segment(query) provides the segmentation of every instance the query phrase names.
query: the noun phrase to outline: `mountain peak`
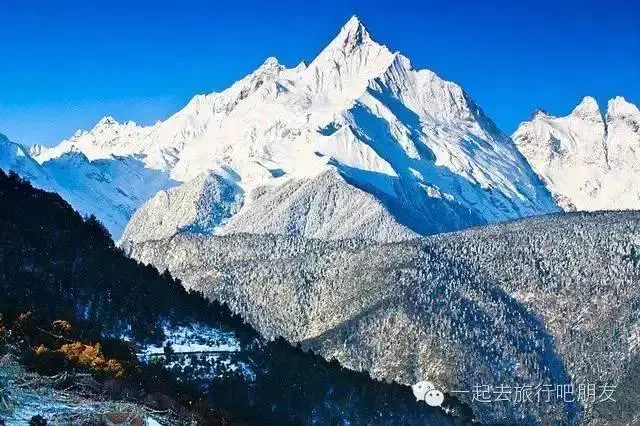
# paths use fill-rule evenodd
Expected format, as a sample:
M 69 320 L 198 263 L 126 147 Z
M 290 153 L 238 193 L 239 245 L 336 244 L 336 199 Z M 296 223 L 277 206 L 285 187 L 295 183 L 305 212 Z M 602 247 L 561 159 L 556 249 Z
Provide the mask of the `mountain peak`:
M 272 67 L 279 67 L 280 65 L 278 60 L 276 57 L 270 56 L 272 57 L 268 57 L 264 62 L 262 66 L 271 68 Z
M 597 101 L 593 97 L 589 96 L 585 96 L 581 102 L 575 107 L 571 114 L 572 115 L 584 119 L 588 118 L 595 119 L 598 121 L 602 121 L 602 117 Z
M 536 108 L 530 117 L 530 120 L 533 120 L 540 117 L 541 118 L 551 117 L 550 116 L 550 114 L 545 110 L 541 108 Z
M 305 75 L 312 88 L 314 96 L 332 100 L 342 105 L 347 104 L 364 93 L 369 80 L 379 76 L 388 69 L 394 59 L 394 55 L 384 46 L 377 43 L 373 40 L 358 18 L 354 16 L 342 27 L 337 35 L 318 55 L 305 70 Z
M 332 41 L 331 45 L 339 47 L 346 52 L 353 51 L 356 47 L 360 46 L 371 40 L 371 38 L 368 32 L 358 17 L 354 15 L 349 19 L 341 29 L 337 37 Z
M 352 16 L 344 25 L 336 36 L 314 60 L 310 67 L 321 64 L 341 62 L 354 56 L 360 56 L 365 57 L 370 54 L 373 58 L 381 53 L 388 57 L 390 63 L 391 55 L 385 47 L 375 42 L 370 35 L 362 23 L 356 16 Z
M 111 126 L 119 123 L 117 121 L 114 117 L 110 116 L 106 116 L 102 118 L 101 118 L 95 127 L 97 128 L 100 127 Z
M 348 31 L 354 29 L 363 28 L 364 30 L 364 27 L 362 23 L 359 18 L 355 15 L 352 15 L 347 22 L 343 25 L 342 30 L 344 30 Z
M 278 58 L 272 57 L 268 57 L 263 63 L 253 74 L 260 74 L 258 75 L 266 74 L 270 75 L 277 74 L 285 68 L 279 63 Z
M 640 113 L 637 106 L 627 101 L 623 96 L 617 96 L 609 101 L 607 108 L 607 117 L 624 117 L 628 115 L 632 115 Z

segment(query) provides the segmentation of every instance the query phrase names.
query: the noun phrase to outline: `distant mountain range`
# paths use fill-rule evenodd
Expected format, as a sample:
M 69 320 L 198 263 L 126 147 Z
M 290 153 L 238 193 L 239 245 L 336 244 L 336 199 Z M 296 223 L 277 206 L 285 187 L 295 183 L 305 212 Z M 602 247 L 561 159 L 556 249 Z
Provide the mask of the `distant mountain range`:
M 118 240 L 135 209 L 139 209 L 124 237 L 137 241 L 167 236 L 184 229 L 208 233 L 256 232 L 261 233 L 283 233 L 325 238 L 363 237 L 386 241 L 465 228 L 469 226 L 558 211 L 556 203 L 507 135 L 503 134 L 459 86 L 427 70 L 415 70 L 407 58 L 375 42 L 358 19 L 353 17 L 309 65 L 301 64 L 288 70 L 272 57 L 252 73 L 222 92 L 195 96 L 186 107 L 165 121 L 144 128 L 131 122 L 122 124 L 107 116 L 90 131 L 78 133 L 54 147 L 35 146 L 21 154 L 32 157 L 43 170 L 28 159 L 30 169 L 24 171 L 16 164 L 19 173 L 43 174 L 34 184 L 60 192 L 80 211 L 95 213 Z
M 95 214 L 107 228 L 113 237 L 117 237 L 130 218 L 137 207 L 160 190 L 178 184 L 165 172 L 148 168 L 134 156 L 113 156 L 103 159 L 89 160 L 84 153 L 74 150 L 61 153 L 58 157 L 44 161 L 40 158 L 41 163 L 37 162 L 38 157 L 32 157 L 28 149 L 11 141 L 5 136 L 0 134 L 0 167 L 6 171 L 13 171 L 28 179 L 36 187 L 58 193 L 76 209 L 84 215 Z
M 559 204 L 566 210 L 640 209 L 640 110 L 620 96 L 610 100 L 604 117 L 593 97 L 586 97 L 567 117 L 553 117 L 541 111 L 536 112 L 531 120 L 521 124 L 512 137 L 518 147 L 555 197 Z
M 0 138 L 0 165 L 30 179 L 37 186 L 61 193 L 79 212 L 96 214 L 116 240 L 142 241 L 169 236 L 184 230 L 207 234 L 225 234 L 241 232 L 288 234 L 330 239 L 356 237 L 391 241 L 563 210 L 629 209 L 640 208 L 640 112 L 622 98 L 611 99 L 605 118 L 592 98 L 587 97 L 568 117 L 557 118 L 539 111 L 510 137 L 504 135 L 460 87 L 428 70 L 414 70 L 408 58 L 375 42 L 355 16 L 308 66 L 303 63 L 288 69 L 270 57 L 258 69 L 222 92 L 195 96 L 182 110 L 163 122 L 146 127 L 105 117 L 91 131 L 80 131 L 55 147 L 33 146 L 28 149 Z

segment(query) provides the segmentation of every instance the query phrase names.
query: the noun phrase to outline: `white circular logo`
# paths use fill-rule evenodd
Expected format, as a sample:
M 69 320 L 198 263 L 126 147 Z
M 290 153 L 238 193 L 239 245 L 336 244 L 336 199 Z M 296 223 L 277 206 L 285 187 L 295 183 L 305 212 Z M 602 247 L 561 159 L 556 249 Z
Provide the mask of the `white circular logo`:
M 435 407 L 441 406 L 444 400 L 444 396 L 443 393 L 436 389 L 432 389 L 426 394 L 424 399 L 426 403 L 430 406 Z
M 444 400 L 444 396 L 441 391 L 437 390 L 432 382 L 426 381 L 421 381 L 411 386 L 412 390 L 415 397 L 417 401 L 425 401 L 429 406 L 436 407 L 441 406 Z

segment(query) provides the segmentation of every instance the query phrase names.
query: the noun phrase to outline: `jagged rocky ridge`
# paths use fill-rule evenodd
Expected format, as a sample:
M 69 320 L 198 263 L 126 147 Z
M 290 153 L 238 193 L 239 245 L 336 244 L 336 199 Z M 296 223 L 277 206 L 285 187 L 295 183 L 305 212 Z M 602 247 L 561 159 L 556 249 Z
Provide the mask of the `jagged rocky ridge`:
M 512 137 L 519 149 L 542 179 L 562 207 L 567 210 L 615 210 L 640 208 L 640 110 L 620 96 L 610 100 L 604 117 L 595 99 L 586 96 L 579 105 L 566 117 L 556 117 L 541 111 L 536 112 L 531 120 L 521 124 Z
M 185 183 L 175 191 L 162 193 L 138 210 L 142 218 L 134 219 L 124 238 L 138 241 L 169 236 L 184 228 L 209 233 L 241 232 L 282 233 L 328 238 L 368 236 L 384 241 L 405 239 L 407 235 L 430 234 L 559 210 L 553 200 L 508 136 L 504 135 L 460 87 L 428 70 L 414 70 L 408 58 L 375 42 L 359 20 L 354 16 L 308 66 L 303 64 L 288 69 L 272 57 L 252 73 L 222 92 L 197 96 L 171 118 L 151 126 L 139 126 L 132 122 L 120 123 L 110 117 L 103 118 L 93 130 L 78 133 L 54 148 L 32 147 L 30 154 L 43 166 L 61 161 L 68 155 L 82 156 L 83 164 L 101 165 L 99 185 L 89 172 L 77 173 L 73 178 L 79 187 L 63 184 L 59 191 L 81 211 L 90 210 L 103 220 L 115 238 L 120 238 L 129 214 L 159 190 Z M 212 172 L 228 182 L 207 183 L 233 187 L 234 208 L 203 228 L 197 219 L 210 214 L 206 191 L 193 190 Z M 125 192 L 125 199 L 107 197 L 104 202 L 78 199 L 105 183 L 116 193 Z M 143 167 L 125 175 L 103 172 L 109 163 L 134 162 Z M 343 220 L 345 213 L 366 219 L 343 224 L 338 232 L 329 231 Z M 321 200 L 335 202 L 337 206 L 319 215 L 315 206 Z M 145 190 L 132 194 L 120 181 Z M 157 225 L 152 228 L 136 225 L 148 220 Z M 371 231 L 380 222 L 384 231 Z M 247 220 L 252 217 L 269 218 L 261 221 Z M 165 209 L 154 209 L 160 202 Z
M 618 384 L 617 402 L 599 405 L 559 404 L 524 405 L 474 402 L 464 395 L 482 421 L 493 423 L 574 423 L 602 420 L 630 421 L 640 415 L 634 399 L 640 390 L 637 379 L 639 346 L 637 332 L 640 320 L 640 213 L 612 213 L 552 215 L 393 244 L 377 245 L 359 240 L 323 241 L 290 237 L 243 235 L 207 237 L 182 234 L 160 241 L 150 241 L 125 248 L 137 259 L 173 271 L 187 287 L 202 290 L 208 297 L 225 301 L 267 337 L 283 336 L 353 369 L 370 371 L 373 376 L 409 384 L 428 377 L 446 391 L 469 389 L 478 384 L 578 384 L 610 382 Z

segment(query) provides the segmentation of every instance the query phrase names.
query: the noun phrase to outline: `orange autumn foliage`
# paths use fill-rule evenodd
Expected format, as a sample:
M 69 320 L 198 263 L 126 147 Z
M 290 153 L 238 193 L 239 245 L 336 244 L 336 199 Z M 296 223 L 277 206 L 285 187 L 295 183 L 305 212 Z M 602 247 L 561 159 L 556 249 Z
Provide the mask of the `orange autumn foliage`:
M 98 347 L 84 344 L 80 342 L 75 342 L 62 345 L 58 352 L 63 353 L 68 360 L 74 363 L 88 367 L 95 373 L 107 374 L 119 378 L 124 377 L 125 373 L 123 365 L 118 361 L 114 359 L 106 359 L 100 352 Z

